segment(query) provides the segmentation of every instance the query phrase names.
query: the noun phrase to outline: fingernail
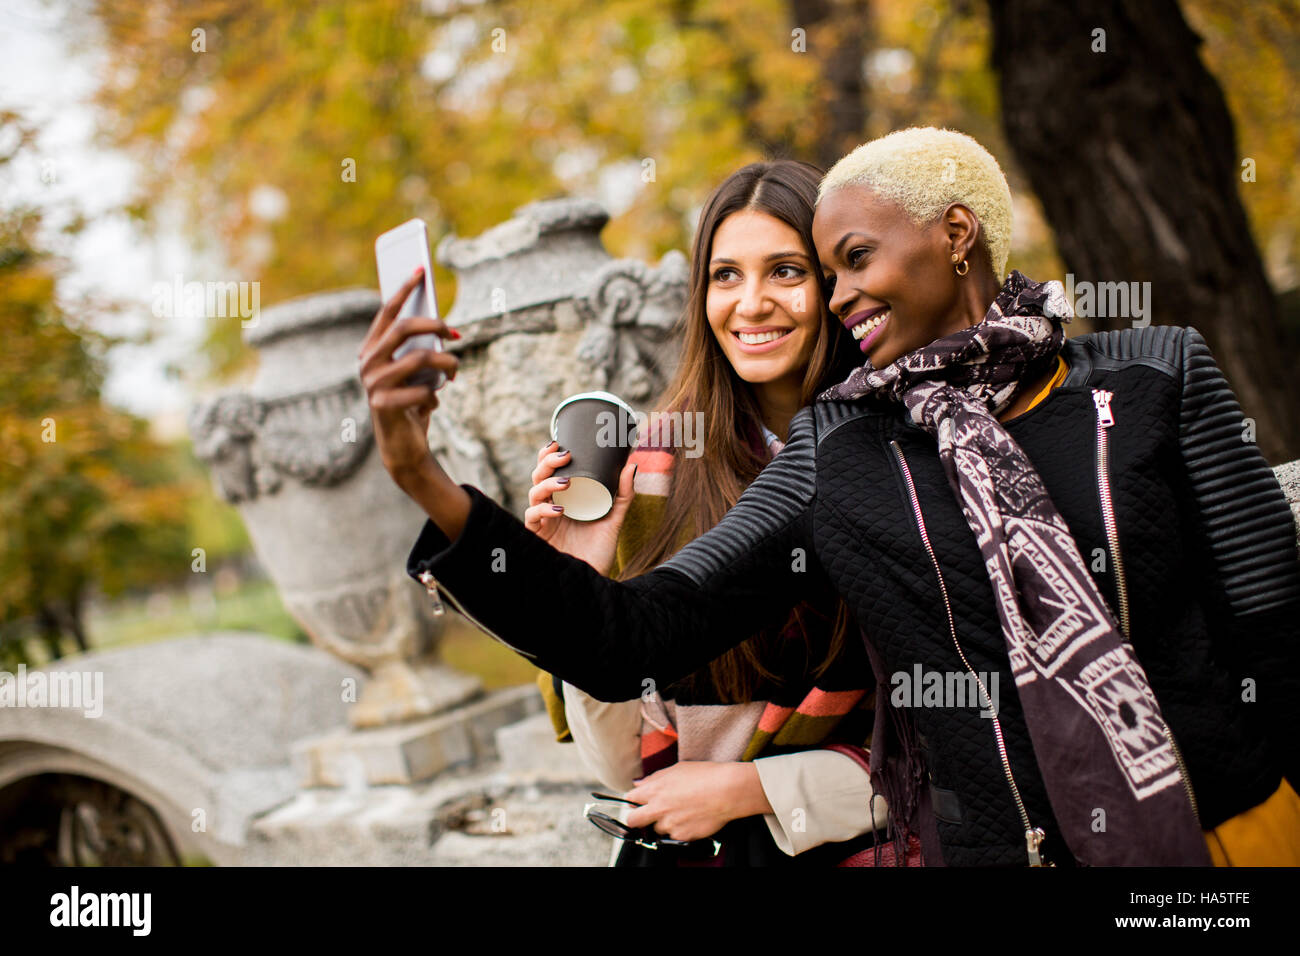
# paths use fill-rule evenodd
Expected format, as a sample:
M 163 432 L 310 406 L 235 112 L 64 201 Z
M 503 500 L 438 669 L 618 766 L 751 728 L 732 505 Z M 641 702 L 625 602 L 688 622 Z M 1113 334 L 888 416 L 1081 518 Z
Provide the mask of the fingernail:
M 558 484 L 565 485 L 569 484 L 570 478 L 568 477 L 561 477 L 556 479 Z
M 459 339 L 463 336 L 458 331 L 454 329 L 450 329 L 449 332 L 451 338 L 455 339 Z
M 558 505 L 552 505 L 552 510 L 555 512 L 563 512 L 563 507 Z
M 546 443 L 545 443 L 542 450 L 550 449 L 551 445 L 555 444 L 555 439 L 552 439 Z
M 557 447 L 556 454 L 563 455 L 568 453 L 567 449 Z

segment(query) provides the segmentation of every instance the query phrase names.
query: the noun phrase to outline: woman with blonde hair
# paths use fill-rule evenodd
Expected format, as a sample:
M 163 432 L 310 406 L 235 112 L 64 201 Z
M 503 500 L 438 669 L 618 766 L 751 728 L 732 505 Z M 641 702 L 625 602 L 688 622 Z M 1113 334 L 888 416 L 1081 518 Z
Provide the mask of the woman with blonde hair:
M 602 700 L 632 696 L 644 678 L 675 679 L 743 640 L 749 628 L 827 586 L 846 599 L 915 722 L 925 755 L 936 833 L 921 836 L 945 863 L 959 865 L 1294 865 L 1300 861 L 1300 801 L 1295 792 L 1300 701 L 1300 573 L 1292 513 L 1270 467 L 1243 435 L 1242 411 L 1195 328 L 1151 326 L 1065 338 L 1069 307 L 1058 282 L 1040 283 L 1005 269 L 1010 231 L 1010 193 L 995 159 L 967 135 L 916 128 L 868 142 L 835 165 L 821 185 L 813 232 L 833 311 L 859 342 L 865 363 L 793 418 L 787 445 L 718 524 L 650 573 L 616 583 L 549 547 L 472 486 L 452 483 L 422 444 L 417 426 L 390 409 L 432 406 L 428 393 L 400 398 L 385 385 L 392 347 L 408 334 L 381 311 L 368 342 L 369 385 L 379 444 L 392 476 L 429 514 L 407 567 L 533 661 Z M 487 571 L 493 547 L 509 552 L 508 581 Z M 795 551 L 807 553 L 806 572 L 791 566 Z M 544 627 L 530 610 L 554 608 Z

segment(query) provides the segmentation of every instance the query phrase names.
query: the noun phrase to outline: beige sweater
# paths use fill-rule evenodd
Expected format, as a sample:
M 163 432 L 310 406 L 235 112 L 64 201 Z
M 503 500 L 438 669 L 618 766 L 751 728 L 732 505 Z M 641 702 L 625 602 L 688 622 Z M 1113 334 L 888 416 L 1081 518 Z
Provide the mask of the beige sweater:
M 763 816 L 775 843 L 786 854 L 795 855 L 822 843 L 843 841 L 887 824 L 887 813 L 883 799 L 874 800 L 875 816 L 870 815 L 872 789 L 868 775 L 850 758 L 834 751 L 810 750 L 753 760 L 773 813 Z M 641 773 L 640 738 L 643 722 L 641 699 L 614 703 L 602 702 L 564 682 L 563 689 L 569 728 L 587 769 L 603 784 L 620 795 L 633 787 L 633 780 Z M 761 704 L 754 711 L 755 725 L 762 710 Z
M 829 750 L 811 750 L 754 759 L 765 795 L 774 812 L 764 817 L 776 845 L 790 856 L 824 843 L 844 841 L 887 824 L 887 812 L 883 799 L 871 800 L 872 789 L 869 777 L 852 758 Z M 589 771 L 607 787 L 621 794 L 632 788 L 634 779 L 642 773 L 640 738 L 644 728 L 654 726 L 666 714 L 678 731 L 673 703 L 655 697 L 651 714 L 640 699 L 615 703 L 600 702 L 568 683 L 563 684 L 565 715 L 572 737 Z M 632 452 L 638 468 L 634 483 L 635 495 L 622 529 L 614 574 L 649 529 L 657 525 L 669 479 L 666 455 L 640 448 Z M 738 734 L 742 748 L 756 728 L 764 706 L 760 701 L 752 705 L 728 705 L 728 733 Z M 679 751 L 678 760 L 705 759 L 685 749 Z M 733 713 L 737 706 L 751 710 L 739 721 Z M 693 736 L 685 734 L 683 744 Z

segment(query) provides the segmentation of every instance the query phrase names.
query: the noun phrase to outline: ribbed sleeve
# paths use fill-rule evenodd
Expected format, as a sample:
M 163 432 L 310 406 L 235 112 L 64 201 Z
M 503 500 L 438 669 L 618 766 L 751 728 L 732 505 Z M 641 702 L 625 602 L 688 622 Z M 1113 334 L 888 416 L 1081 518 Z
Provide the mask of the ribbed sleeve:
M 1296 535 L 1292 512 L 1276 477 L 1254 442 L 1246 439 L 1242 410 L 1200 333 L 1188 327 L 1183 342 L 1183 382 L 1180 418 L 1180 447 L 1221 586 L 1235 615 L 1263 611 L 1300 599 L 1300 571 L 1297 564 Z
M 746 490 L 734 508 L 717 525 L 655 571 L 624 582 L 610 581 L 582 561 L 557 551 L 471 484 L 461 485 L 471 498 L 470 514 L 460 535 L 453 543 L 431 522 L 427 522 L 408 558 L 407 571 L 414 579 L 429 571 L 442 597 L 512 649 L 601 701 L 620 701 L 638 697 L 648 686 L 665 687 L 740 643 L 803 600 L 825 600 L 831 588 L 819 563 L 812 558 L 812 511 L 815 483 L 815 437 L 811 409 L 803 409 L 792 422 L 790 443 Z M 805 549 L 807 561 L 791 560 L 796 548 Z

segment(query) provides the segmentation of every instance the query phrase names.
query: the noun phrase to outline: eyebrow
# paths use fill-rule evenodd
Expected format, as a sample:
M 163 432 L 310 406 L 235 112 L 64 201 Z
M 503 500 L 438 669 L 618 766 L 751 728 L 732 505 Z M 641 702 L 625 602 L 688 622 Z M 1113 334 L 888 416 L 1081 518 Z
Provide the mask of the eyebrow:
M 871 237 L 863 233 L 851 231 L 843 235 L 832 250 L 833 256 L 838 256 L 847 242 L 856 235 L 871 242 Z M 819 261 L 819 264 L 823 270 L 827 270 L 827 266 Z
M 763 261 L 768 262 L 785 258 L 796 258 L 807 259 L 806 253 L 799 251 L 790 250 L 772 253 L 764 257 Z M 739 265 L 737 261 L 729 258 L 715 257 L 710 264 L 724 264 Z

